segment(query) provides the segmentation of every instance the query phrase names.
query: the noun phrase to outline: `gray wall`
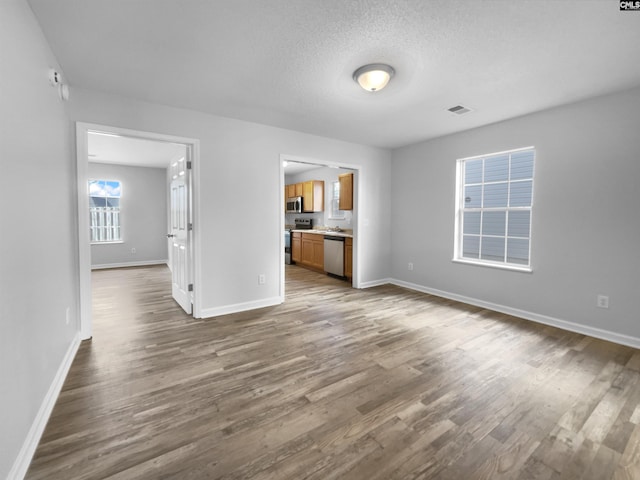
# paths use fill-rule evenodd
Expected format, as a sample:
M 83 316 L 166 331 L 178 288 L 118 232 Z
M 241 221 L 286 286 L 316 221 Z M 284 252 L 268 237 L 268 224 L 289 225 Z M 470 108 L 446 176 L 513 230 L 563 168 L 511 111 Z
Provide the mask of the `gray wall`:
M 394 151 L 392 163 L 392 277 L 413 284 L 582 325 L 640 338 L 640 324 L 637 311 L 637 298 L 640 291 L 640 219 L 638 198 L 640 173 L 640 88 L 618 94 L 597 98 L 415 145 Z M 531 261 L 533 273 L 524 273 L 453 263 L 455 159 L 526 146 L 536 147 Z M 596 308 L 596 294 L 610 295 L 610 309 Z M 407 271 L 407 262 L 414 262 L 415 270 Z
M 0 42 L 2 53 L 2 66 L 0 100 L 0 157 L 1 161 L 0 190 L 2 196 L 0 249 L 0 478 L 6 478 L 14 463 L 59 368 L 77 333 L 78 285 L 76 210 L 75 206 L 76 184 L 74 168 L 75 162 L 70 153 L 72 136 L 64 103 L 58 98 L 57 90 L 48 84 L 48 68 L 58 66 L 27 3 L 22 0 L 3 0 L 0 4 Z M 70 323 L 65 322 L 68 307 Z
M 2 139 L 0 143 L 2 201 L 0 247 L 0 432 L 0 479 L 8 474 L 64 358 L 77 337 L 78 298 L 75 161 L 71 152 L 71 122 L 81 121 L 200 139 L 201 152 L 200 187 L 195 193 L 201 205 L 202 277 L 203 310 L 210 313 L 220 308 L 272 299 L 278 295 L 281 231 L 280 154 L 362 165 L 359 213 L 361 220 L 358 243 L 362 281 L 366 284 L 384 281 L 390 276 L 401 281 L 540 315 L 640 338 L 635 302 L 639 286 L 640 257 L 636 250 L 640 233 L 638 209 L 640 89 L 590 100 L 400 149 L 392 153 L 386 150 L 211 115 L 71 88 L 71 100 L 64 105 L 47 81 L 47 69 L 57 64 L 26 2 L 22 0 L 0 1 L 0 44 L 20 46 L 4 50 L 0 112 Z M 452 263 L 455 159 L 530 145 L 537 149 L 532 240 L 532 274 Z M 597 309 L 594 302 L 598 293 L 610 295 L 610 309 Z M 257 274 L 265 273 L 267 285 L 258 285 Z M 406 271 L 407 262 L 414 262 L 415 270 Z
M 96 244 L 91 245 L 91 262 L 93 267 L 102 266 L 156 262 L 158 263 L 167 261 L 167 169 L 95 163 L 89 163 L 88 174 L 90 179 L 120 180 L 122 186 L 121 211 L 122 243 Z M 136 252 L 132 253 L 134 247 Z
M 390 151 L 278 128 L 144 102 L 96 92 L 75 89 L 68 105 L 71 120 L 200 139 L 200 188 L 194 191 L 201 207 L 201 224 L 194 227 L 200 235 L 202 251 L 198 261 L 203 273 L 200 288 L 202 302 L 200 314 L 204 316 L 217 315 L 226 308 L 251 307 L 261 303 L 275 302 L 279 299 L 282 237 L 280 222 L 282 217 L 281 154 L 307 158 L 328 159 L 362 166 L 359 214 L 364 222 L 358 237 L 361 282 L 376 282 L 388 277 L 390 253 Z M 265 274 L 266 284 L 258 285 L 259 274 Z

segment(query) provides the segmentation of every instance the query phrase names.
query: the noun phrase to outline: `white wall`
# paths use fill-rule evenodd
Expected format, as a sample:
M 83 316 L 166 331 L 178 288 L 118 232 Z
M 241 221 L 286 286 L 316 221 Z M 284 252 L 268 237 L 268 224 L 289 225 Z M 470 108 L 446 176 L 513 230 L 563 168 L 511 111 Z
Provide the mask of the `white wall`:
M 392 169 L 392 277 L 404 282 L 523 311 L 528 317 L 547 316 L 541 320 L 572 322 L 587 329 L 601 329 L 621 335 L 615 340 L 633 344 L 640 343 L 640 324 L 637 312 L 637 298 L 640 291 L 640 223 L 638 185 L 640 178 L 640 88 L 623 93 L 597 98 L 403 148 L 393 152 Z M 531 145 L 536 148 L 531 258 L 533 273 L 524 273 L 453 263 L 455 159 Z M 610 309 L 596 308 L 596 294 L 610 295 Z M 415 270 L 407 271 L 407 262 L 414 262 Z
M 389 215 L 390 185 L 390 151 L 277 128 L 93 92 L 76 90 L 69 103 L 71 120 L 200 139 L 200 188 L 195 193 L 201 205 L 201 224 L 193 227 L 199 230 L 203 252 L 199 261 L 203 274 L 200 290 L 202 297 L 202 315 L 210 316 L 229 308 L 236 308 L 277 301 L 279 297 L 282 235 L 281 229 L 282 202 L 280 154 L 319 159 L 334 159 L 339 162 L 362 165 L 361 179 L 362 183 L 360 213 L 364 221 L 359 237 L 360 277 L 363 282 L 374 282 L 388 277 L 390 252 Z M 258 274 L 265 274 L 267 283 L 258 285 Z
M 159 263 L 167 261 L 167 169 L 96 163 L 88 164 L 88 174 L 91 179 L 119 180 L 122 186 L 121 211 L 122 243 L 95 244 L 91 245 L 91 263 L 93 267 L 130 264 Z M 134 247 L 136 252 L 132 253 Z
M 339 227 L 343 229 L 354 229 L 353 221 L 355 218 L 353 211 L 345 211 L 344 219 L 331 219 L 331 209 L 333 189 L 332 183 L 338 181 L 338 175 L 344 173 L 350 172 L 352 170 L 324 167 L 319 168 L 293 175 L 285 175 L 285 184 L 298 183 L 310 180 L 319 180 L 324 181 L 324 211 L 316 213 L 292 214 L 286 214 L 286 224 L 294 224 L 295 218 L 313 218 L 313 227 L 318 226 Z M 357 189 L 357 182 L 354 178 L 354 185 Z M 330 163 L 332 159 L 324 159 Z M 357 191 L 354 191 L 354 195 L 357 195 Z
M 49 85 L 47 77 L 49 67 L 58 66 L 27 3 L 22 0 L 3 0 L 0 4 L 0 43 L 2 51 L 0 102 L 0 157 L 2 164 L 0 191 L 2 195 L 0 249 L 0 479 L 8 476 L 25 442 L 67 353 L 76 343 L 78 296 L 77 256 L 74 163 L 70 150 L 71 138 L 70 127 L 62 101 L 58 98 L 57 90 Z M 70 321 L 66 325 L 67 307 Z

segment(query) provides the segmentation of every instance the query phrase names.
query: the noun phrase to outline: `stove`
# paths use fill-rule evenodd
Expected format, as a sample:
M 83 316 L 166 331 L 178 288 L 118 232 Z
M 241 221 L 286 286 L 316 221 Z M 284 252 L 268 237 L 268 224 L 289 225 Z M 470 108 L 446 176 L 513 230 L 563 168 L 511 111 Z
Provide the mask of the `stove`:
M 295 225 L 295 229 L 302 230 L 311 230 L 313 227 L 313 220 L 310 218 L 296 218 L 295 220 L 294 218 Z

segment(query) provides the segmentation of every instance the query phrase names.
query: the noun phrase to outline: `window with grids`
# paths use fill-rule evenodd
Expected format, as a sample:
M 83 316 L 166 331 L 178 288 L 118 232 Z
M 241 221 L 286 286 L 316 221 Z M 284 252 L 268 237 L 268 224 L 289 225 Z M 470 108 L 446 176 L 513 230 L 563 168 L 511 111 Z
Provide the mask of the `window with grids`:
M 456 213 L 455 260 L 528 270 L 530 266 L 530 251 L 534 163 L 535 151 L 533 147 L 458 160 Z
M 92 243 L 99 243 L 118 242 L 122 240 L 121 235 L 120 213 L 121 185 L 120 181 L 108 180 L 89 180 L 90 238 Z
M 332 182 L 331 212 L 330 219 L 345 219 L 345 212 L 339 209 L 340 197 L 340 181 Z

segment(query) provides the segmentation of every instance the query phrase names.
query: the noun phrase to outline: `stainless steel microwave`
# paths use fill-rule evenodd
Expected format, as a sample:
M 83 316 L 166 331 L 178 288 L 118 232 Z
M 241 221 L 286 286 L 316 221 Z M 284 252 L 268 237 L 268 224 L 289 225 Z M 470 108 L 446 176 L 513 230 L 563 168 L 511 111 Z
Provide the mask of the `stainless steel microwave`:
M 286 213 L 302 213 L 302 197 L 294 197 L 290 198 L 287 198 L 286 205 Z

